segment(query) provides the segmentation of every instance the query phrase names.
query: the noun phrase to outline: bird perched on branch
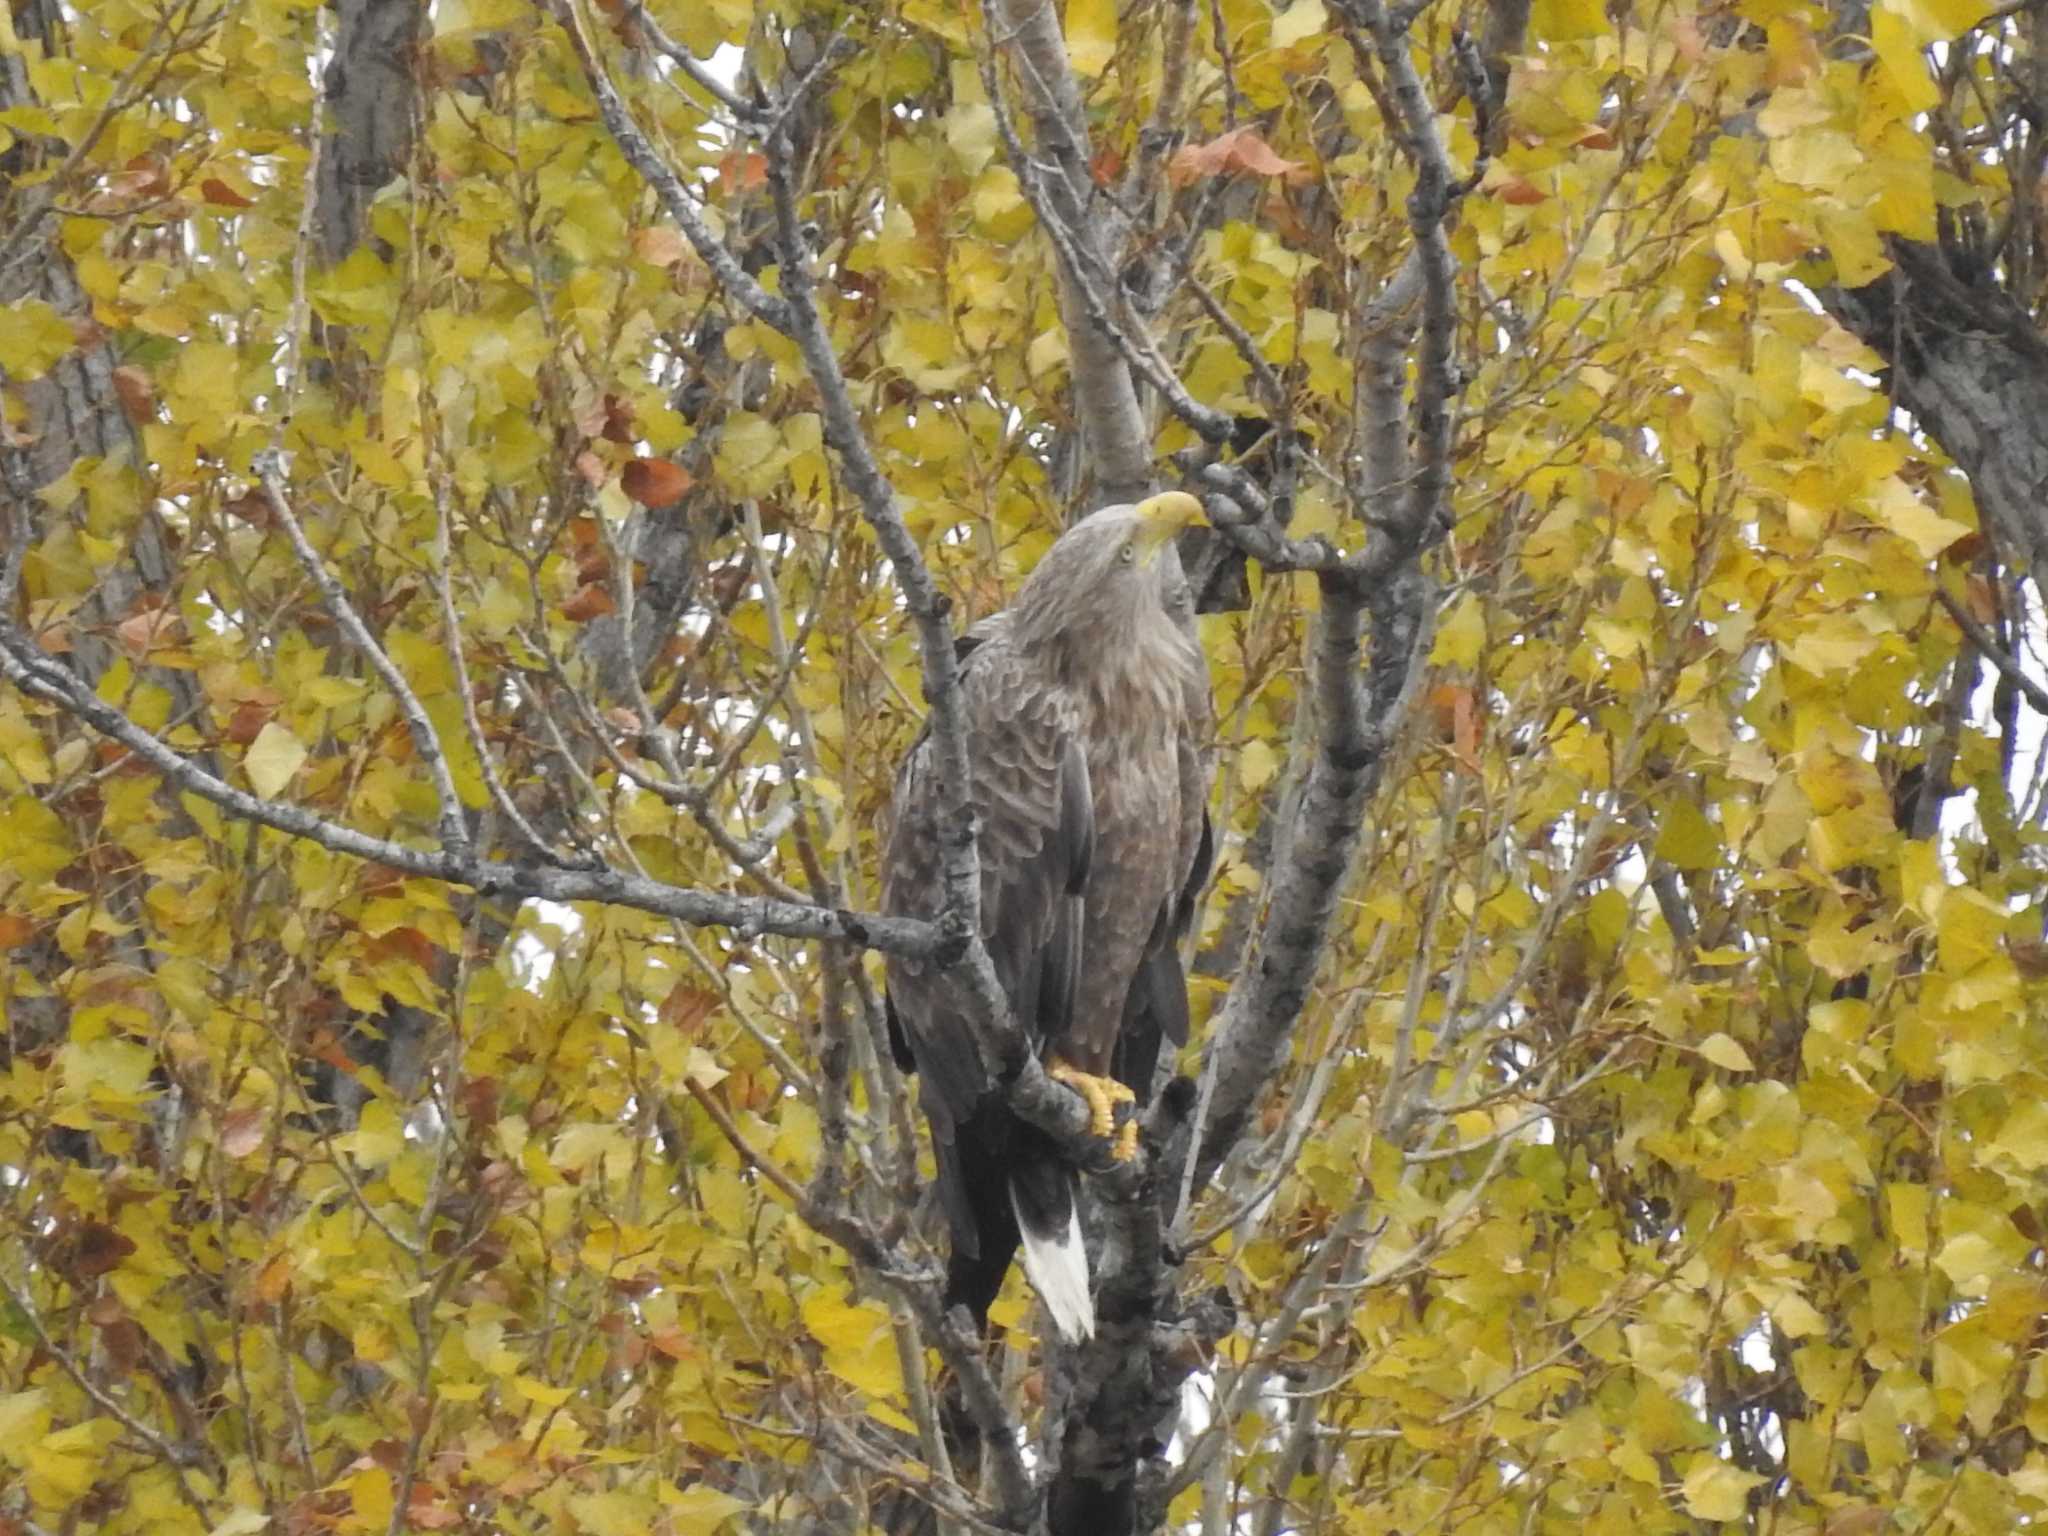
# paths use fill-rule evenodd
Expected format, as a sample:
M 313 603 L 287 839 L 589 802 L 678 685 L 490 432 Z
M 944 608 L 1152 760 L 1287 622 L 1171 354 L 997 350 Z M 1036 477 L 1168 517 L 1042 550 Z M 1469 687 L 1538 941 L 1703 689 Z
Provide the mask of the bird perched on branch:
M 1195 497 L 1173 492 L 1098 511 L 1063 534 L 1006 607 L 961 638 L 961 686 L 979 844 L 982 935 L 1014 1017 L 1051 1073 L 1089 1101 L 1094 1134 L 1112 1140 L 1112 1157 L 1136 1154 L 1136 1107 L 1149 1093 L 1162 1039 L 1185 1042 L 1189 1016 L 1179 949 L 1211 858 L 1207 803 L 1213 702 L 1174 536 L 1203 517 Z M 1016 1117 L 947 976 L 935 966 L 892 956 L 887 987 L 892 1045 L 900 1067 L 918 1072 L 952 1241 L 946 1305 L 966 1305 L 980 1327 L 1021 1242 L 1025 1271 L 1065 1339 L 1088 1337 L 1094 1321 L 1073 1164 L 1046 1134 Z M 882 909 L 894 914 L 933 919 L 944 905 L 936 753 L 927 733 L 899 767 L 883 866 Z

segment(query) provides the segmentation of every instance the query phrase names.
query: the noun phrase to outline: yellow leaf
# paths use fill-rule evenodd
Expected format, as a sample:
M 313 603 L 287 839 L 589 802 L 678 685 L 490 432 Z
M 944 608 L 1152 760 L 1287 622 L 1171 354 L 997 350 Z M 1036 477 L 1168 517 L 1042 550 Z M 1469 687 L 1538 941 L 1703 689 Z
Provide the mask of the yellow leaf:
M 1733 230 L 1724 228 L 1715 234 L 1712 243 L 1713 249 L 1733 278 L 1738 282 L 1747 280 L 1752 270 L 1752 263 L 1744 251 L 1739 238 Z
M 377 1321 L 365 1320 L 356 1323 L 351 1332 L 351 1348 L 358 1359 L 371 1363 L 377 1363 L 390 1358 L 395 1350 L 390 1331 Z
M 698 1046 L 691 1046 L 687 1054 L 684 1074 L 686 1081 L 708 1090 L 724 1080 L 729 1074 L 708 1051 Z
M 1600 0 L 1537 0 L 1530 13 L 1532 34 L 1546 41 L 1565 41 L 1596 38 L 1606 35 L 1609 24 L 1605 8 Z
M 1689 800 L 1678 799 L 1671 802 L 1663 812 L 1662 824 L 1654 851 L 1656 856 L 1681 870 L 1693 871 L 1707 869 L 1718 862 L 1721 851 L 1721 840 L 1713 824 L 1698 807 Z
M 1115 0 L 1066 0 L 1065 31 L 1071 63 L 1076 73 L 1087 79 L 1097 78 L 1114 58 L 1117 40 Z
M 1327 12 L 1322 0 L 1297 0 L 1273 20 L 1270 39 L 1273 47 L 1284 48 L 1325 32 L 1328 26 Z
M 31 1498 L 47 1507 L 61 1508 L 79 1499 L 92 1490 L 106 1469 L 103 1459 L 104 1450 L 119 1433 L 118 1426 L 107 1420 L 91 1420 L 48 1434 L 26 1449 L 27 1482 Z
M 850 1304 L 837 1292 L 815 1294 L 802 1303 L 801 1312 L 806 1327 L 824 1347 L 827 1370 L 873 1397 L 890 1397 L 902 1390 L 901 1368 L 888 1315 L 875 1304 Z
M 658 1527 L 653 1519 L 656 1506 L 652 1496 L 625 1490 L 612 1490 L 577 1495 L 569 1499 L 568 1507 L 578 1529 L 596 1536 L 646 1536 L 647 1532 Z
M 1727 1070 L 1737 1072 L 1750 1072 L 1754 1070 L 1754 1063 L 1742 1045 L 1725 1032 L 1715 1032 L 1702 1041 L 1698 1048 L 1700 1055 L 1710 1062 Z
M 72 325 L 44 300 L 22 299 L 0 310 L 0 367 L 20 383 L 39 378 L 78 344 Z
M 2048 1104 L 2038 1099 L 2030 1099 L 2022 1104 L 2008 1117 L 1989 1147 L 1992 1156 L 2009 1161 L 2029 1173 L 2048 1165 Z
M 996 164 L 984 168 L 976 178 L 970 200 L 973 216 L 980 231 L 994 240 L 1009 242 L 1021 238 L 1031 226 L 1035 215 L 1024 196 L 1017 176 L 1008 166 Z
M 1847 134 L 1833 130 L 1816 129 L 1772 140 L 1769 152 L 1771 168 L 1785 181 L 1808 188 L 1837 188 L 1861 165 L 1862 157 L 1855 143 Z
M 572 1388 L 554 1386 L 530 1375 L 522 1375 L 515 1378 L 515 1386 L 524 1397 L 540 1406 L 550 1408 L 558 1406 L 567 1401 L 573 1393 Z
M 1033 379 L 1038 379 L 1049 373 L 1067 366 L 1070 356 L 1065 332 L 1062 328 L 1055 326 L 1040 332 L 1029 345 L 1026 354 L 1027 375 Z
M 358 1163 L 367 1168 L 380 1167 L 389 1162 L 403 1150 L 405 1144 L 404 1129 L 393 1106 L 381 1100 L 373 1100 L 363 1107 L 356 1130 L 341 1138 Z
M 1878 643 L 1873 635 L 1845 615 L 1827 615 L 1815 621 L 1800 633 L 1783 643 L 1781 648 L 1786 658 L 1801 669 L 1818 676 L 1849 669 L 1870 653 Z
M 274 798 L 283 791 L 306 761 L 307 751 L 289 729 L 274 719 L 265 724 L 245 754 L 243 766 L 256 793 L 265 798 Z
M 1435 664 L 1468 667 L 1477 663 L 1484 644 L 1486 631 L 1482 606 L 1476 594 L 1468 592 L 1461 595 L 1450 612 L 1439 624 L 1430 660 Z
M 1933 1261 L 1959 1289 L 1967 1294 L 1982 1295 L 1987 1288 L 1988 1277 L 1995 1271 L 2004 1267 L 2005 1258 L 1994 1243 L 1981 1232 L 1965 1231 L 1945 1242 Z
M 1870 492 L 1870 510 L 1878 522 L 1913 545 L 1923 558 L 1931 560 L 1972 531 L 1968 526 L 1938 514 L 1896 476 L 1888 476 Z
M 731 1517 L 752 1507 L 750 1503 L 706 1484 L 698 1483 L 682 1490 L 661 1489 L 660 1502 L 669 1513 L 669 1527 L 679 1536 L 713 1536 Z
M 252 1508 L 240 1508 L 229 1514 L 211 1529 L 208 1536 L 251 1536 L 266 1529 L 271 1523 L 271 1516 Z
M 201 428 L 207 441 L 223 437 L 240 405 L 237 389 L 237 364 L 234 350 L 221 343 L 192 343 L 181 351 L 167 390 L 167 399 L 180 420 L 190 428 Z
M 1255 737 L 1245 742 L 1238 752 L 1236 758 L 1240 782 L 1248 793 L 1256 793 L 1273 778 L 1279 767 L 1280 757 L 1266 740 Z
M 47 1426 L 49 1417 L 41 1388 L 16 1393 L 0 1395 L 0 1455 L 8 1455 L 24 1443 L 40 1435 Z
M 985 101 L 957 101 L 945 117 L 945 135 L 950 148 L 969 175 L 977 174 L 995 158 L 999 146 L 997 120 L 992 107 Z
M 1721 1461 L 1709 1452 L 1695 1453 L 1683 1482 L 1683 1497 L 1689 1513 L 1700 1519 L 1723 1521 L 1741 1519 L 1746 1512 L 1748 1492 L 1765 1479 Z
M 395 1503 L 395 1498 L 389 1473 L 379 1466 L 371 1465 L 357 1472 L 349 1481 L 349 1493 L 355 1517 L 367 1530 L 380 1531 L 388 1529 Z
M 1786 88 L 1775 92 L 1770 102 L 1756 114 L 1757 128 L 1769 138 L 1776 139 L 1831 121 L 1835 113 L 1829 103 L 1814 91 L 1802 88 Z
M 1928 110 L 1940 99 L 1939 90 L 1932 78 L 1914 27 L 1900 11 L 1889 4 L 1874 8 L 1871 14 L 1871 41 L 1880 63 L 1908 111 L 1916 113 Z
M 789 455 L 773 422 L 751 412 L 739 411 L 730 414 L 721 430 L 713 464 L 722 483 L 741 497 L 763 497 L 777 484 Z

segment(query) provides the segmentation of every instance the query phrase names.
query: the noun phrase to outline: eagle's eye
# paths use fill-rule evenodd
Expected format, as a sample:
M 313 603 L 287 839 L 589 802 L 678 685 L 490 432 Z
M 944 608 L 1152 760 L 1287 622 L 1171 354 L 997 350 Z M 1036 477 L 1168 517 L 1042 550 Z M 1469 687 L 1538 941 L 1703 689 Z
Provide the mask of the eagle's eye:
M 1127 565 L 1132 563 L 1135 557 L 1135 543 L 1127 542 L 1119 549 L 1119 559 L 1122 563 Z

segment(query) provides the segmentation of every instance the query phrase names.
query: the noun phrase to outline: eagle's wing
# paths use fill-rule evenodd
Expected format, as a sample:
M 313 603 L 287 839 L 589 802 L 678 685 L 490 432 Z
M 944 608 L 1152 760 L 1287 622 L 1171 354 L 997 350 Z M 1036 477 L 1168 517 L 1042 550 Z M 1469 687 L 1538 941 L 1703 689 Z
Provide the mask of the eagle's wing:
M 961 680 L 979 838 L 982 936 L 1014 1016 L 1036 1040 L 1066 1031 L 1081 961 L 1082 899 L 1093 843 L 1092 799 L 1072 705 L 1057 685 L 1026 667 L 999 628 L 982 634 L 966 658 Z M 923 1078 L 925 1106 L 942 1138 L 968 1118 L 993 1077 L 941 978 L 922 965 L 897 958 L 890 963 L 889 998 L 895 1043 Z M 944 901 L 934 746 L 927 735 L 912 749 L 899 776 L 884 863 L 882 906 L 889 913 L 933 918 Z
M 1178 821 L 1169 844 L 1173 879 L 1156 913 L 1125 998 L 1116 1046 L 1114 1072 L 1143 1101 L 1150 1097 L 1162 1043 L 1185 1045 L 1189 1030 L 1187 983 L 1180 952 L 1213 865 L 1214 839 L 1206 804 L 1213 765 L 1213 699 L 1205 660 L 1197 646 L 1191 648 L 1180 680 L 1181 709 L 1174 726 Z M 1186 634 L 1193 635 L 1193 602 L 1184 587 L 1169 606 Z
M 1206 801 L 1210 767 L 1207 712 L 1184 724 L 1179 743 L 1180 817 L 1174 867 L 1179 877 L 1159 909 L 1127 994 L 1116 1045 L 1114 1075 L 1136 1093 L 1141 1102 L 1149 1099 L 1163 1041 L 1184 1046 L 1189 1032 L 1187 985 L 1179 947 L 1193 924 L 1200 896 L 1213 866 L 1214 842 Z

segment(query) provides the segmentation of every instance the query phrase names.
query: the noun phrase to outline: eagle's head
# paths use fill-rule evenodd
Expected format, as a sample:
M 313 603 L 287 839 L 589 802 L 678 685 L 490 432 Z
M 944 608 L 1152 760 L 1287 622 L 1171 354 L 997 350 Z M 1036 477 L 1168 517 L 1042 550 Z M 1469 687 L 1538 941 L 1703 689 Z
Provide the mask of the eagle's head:
M 1177 626 L 1188 622 L 1186 581 L 1175 549 L 1176 536 L 1187 527 L 1206 522 L 1200 502 L 1188 493 L 1172 490 L 1135 503 L 1102 508 L 1068 529 L 1050 548 L 1019 591 L 1010 609 L 1013 632 L 1026 643 L 1094 637 L 1107 641 L 1169 621 Z

